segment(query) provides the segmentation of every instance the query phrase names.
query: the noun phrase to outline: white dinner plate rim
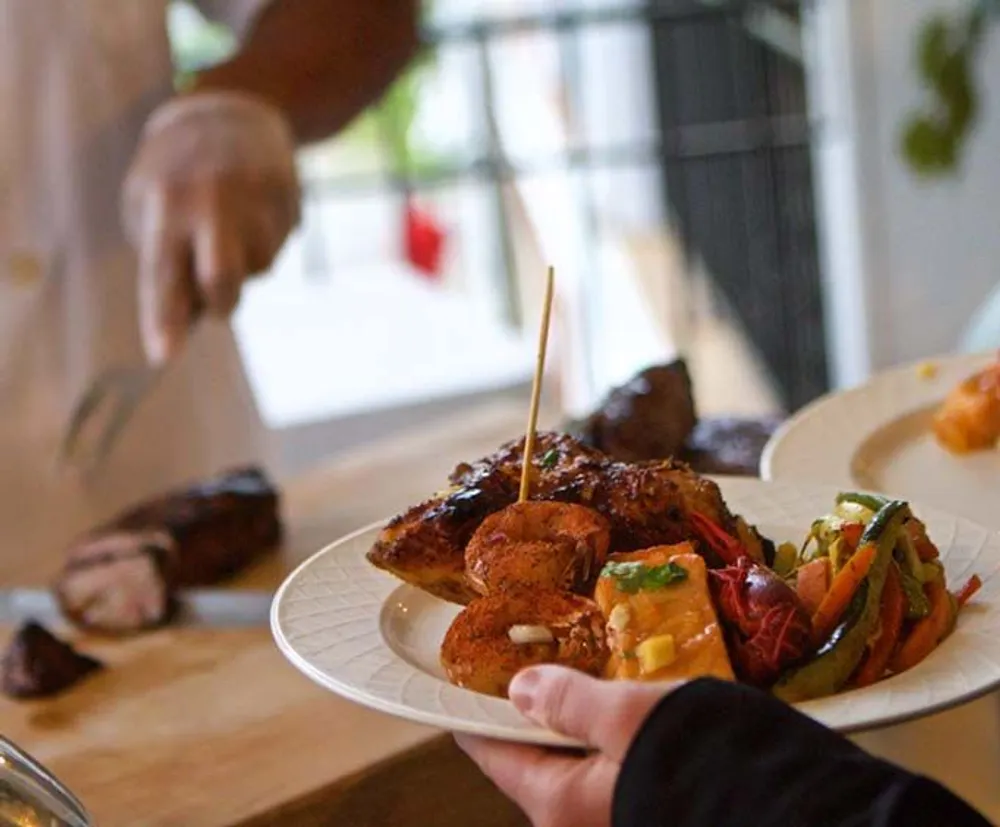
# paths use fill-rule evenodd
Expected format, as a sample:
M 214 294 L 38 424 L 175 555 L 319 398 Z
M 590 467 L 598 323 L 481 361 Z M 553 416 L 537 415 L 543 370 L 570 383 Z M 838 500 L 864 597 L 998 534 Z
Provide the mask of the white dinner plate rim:
M 940 394 L 933 392 L 931 384 L 920 378 L 920 370 L 928 364 L 938 371 L 945 370 L 958 376 L 971 373 L 996 356 L 993 351 L 975 353 L 949 354 L 909 362 L 877 373 L 865 382 L 849 388 L 831 391 L 807 404 L 779 425 L 763 448 L 759 467 L 761 479 L 768 481 L 786 481 L 800 476 L 800 468 L 796 465 L 793 471 L 787 473 L 778 468 L 778 461 L 791 435 L 802 432 L 819 420 L 854 400 L 877 391 L 878 387 L 902 378 L 911 377 L 914 389 L 926 390 L 925 396 L 916 391 L 909 404 L 932 404 Z M 815 483 L 830 485 L 857 485 L 853 478 L 851 461 L 854 453 L 867 438 L 886 425 L 885 419 L 875 420 L 866 416 L 866 409 L 861 406 L 847 424 L 840 427 L 851 431 L 847 444 L 838 443 L 839 450 L 822 469 L 810 469 L 811 473 L 803 478 Z

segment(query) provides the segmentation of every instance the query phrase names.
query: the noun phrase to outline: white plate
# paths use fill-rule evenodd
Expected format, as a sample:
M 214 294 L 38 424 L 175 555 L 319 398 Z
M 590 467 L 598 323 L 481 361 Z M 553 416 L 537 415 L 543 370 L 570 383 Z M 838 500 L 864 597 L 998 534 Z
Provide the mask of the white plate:
M 995 352 L 979 355 L 963 355 L 931 360 L 937 371 L 932 378 L 924 378 L 916 365 L 909 365 L 880 374 L 866 384 L 850 390 L 827 395 L 801 410 L 781 427 L 765 447 L 760 471 L 764 479 L 804 479 L 840 486 L 886 492 L 933 505 L 991 527 L 1000 528 L 1000 451 L 987 451 L 960 457 L 950 454 L 936 443 L 930 425 L 934 411 L 955 385 L 996 360 Z
M 383 712 L 440 728 L 523 742 L 566 745 L 574 742 L 529 723 L 505 700 L 485 696 L 448 684 L 438 663 L 439 645 L 458 608 L 429 596 L 372 567 L 364 558 L 380 527 L 373 526 L 339 540 L 301 565 L 279 589 L 272 608 L 271 627 L 279 648 L 291 663 L 320 685 L 348 699 Z M 875 727 L 939 710 L 983 694 L 1000 682 L 1000 535 L 967 521 L 914 505 L 941 550 L 953 589 L 974 572 L 985 579 L 984 587 L 963 614 L 953 635 L 925 661 L 907 672 L 867 688 L 801 704 L 801 710 L 831 727 L 844 732 Z M 831 509 L 836 489 L 798 483 L 773 483 L 733 478 L 719 480 L 728 503 L 773 539 L 801 541 L 813 519 Z

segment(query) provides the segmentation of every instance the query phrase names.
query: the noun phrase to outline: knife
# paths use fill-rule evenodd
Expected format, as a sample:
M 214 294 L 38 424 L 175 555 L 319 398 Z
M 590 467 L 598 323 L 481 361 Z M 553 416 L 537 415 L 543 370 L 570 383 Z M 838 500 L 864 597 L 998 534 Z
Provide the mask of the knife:
M 273 593 L 265 590 L 232 589 L 184 590 L 179 596 L 180 608 L 168 626 L 212 628 L 262 627 L 268 626 Z M 32 619 L 42 623 L 57 623 L 65 619 L 53 594 L 45 589 L 15 588 L 0 590 L 0 624 L 16 624 Z

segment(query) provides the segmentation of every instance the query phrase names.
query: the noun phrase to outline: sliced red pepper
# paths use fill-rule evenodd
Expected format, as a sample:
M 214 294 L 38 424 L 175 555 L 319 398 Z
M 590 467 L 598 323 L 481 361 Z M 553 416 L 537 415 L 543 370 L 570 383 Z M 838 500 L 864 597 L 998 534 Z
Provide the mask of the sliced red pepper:
M 981 587 L 982 583 L 981 579 L 978 575 L 974 574 L 969 579 L 955 595 L 959 607 L 963 607 Z
M 866 526 L 860 522 L 850 522 L 844 524 L 841 528 L 840 532 L 845 541 L 854 549 L 857 549 Z
M 704 516 L 696 512 L 689 513 L 689 519 L 698 534 L 722 559 L 728 565 L 735 565 L 740 559 L 749 557 L 749 553 L 742 543 L 728 534 L 713 522 Z
M 931 602 L 931 614 L 916 622 L 902 641 L 891 659 L 889 668 L 894 673 L 900 673 L 918 664 L 931 653 L 947 634 L 954 620 L 953 609 L 950 598 L 943 584 L 937 581 L 932 581 L 924 587 Z
M 905 612 L 906 600 L 902 587 L 900 573 L 895 563 L 891 563 L 883 590 L 880 617 L 880 634 L 857 672 L 855 683 L 857 687 L 867 686 L 879 680 L 885 673 L 893 653 L 899 641 Z

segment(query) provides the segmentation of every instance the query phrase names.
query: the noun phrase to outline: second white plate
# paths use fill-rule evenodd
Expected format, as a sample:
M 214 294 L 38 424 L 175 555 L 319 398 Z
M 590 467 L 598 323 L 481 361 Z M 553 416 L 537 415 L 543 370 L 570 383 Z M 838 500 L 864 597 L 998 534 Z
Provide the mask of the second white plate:
M 455 687 L 446 680 L 437 658 L 443 636 L 459 608 L 432 597 L 372 567 L 364 557 L 380 528 L 376 525 L 339 540 L 301 565 L 279 589 L 272 607 L 271 626 L 277 644 L 289 661 L 316 683 L 348 699 L 392 715 L 444 729 L 530 743 L 569 745 L 570 740 L 529 723 L 506 701 Z M 834 729 L 846 732 L 865 729 L 927 714 L 979 696 L 1000 683 L 1000 535 L 973 523 L 914 504 L 915 511 L 927 522 L 931 537 L 939 544 L 952 589 L 976 572 L 986 581 L 974 603 L 963 612 L 955 633 L 924 662 L 905 673 L 869 687 L 802 704 L 801 710 Z M 814 518 L 830 510 L 837 489 L 800 483 L 774 483 L 730 478 L 719 480 L 728 503 L 774 540 L 800 542 Z
M 995 353 L 978 355 L 963 355 L 930 360 L 936 371 L 929 378 L 914 364 L 881 373 L 860 387 L 824 396 L 789 419 L 768 443 L 762 456 L 761 475 L 768 480 L 801 479 L 842 486 L 884 492 L 936 506 L 1000 530 L 1000 449 L 958 457 L 938 445 L 931 430 L 932 415 L 952 388 L 996 359 Z

